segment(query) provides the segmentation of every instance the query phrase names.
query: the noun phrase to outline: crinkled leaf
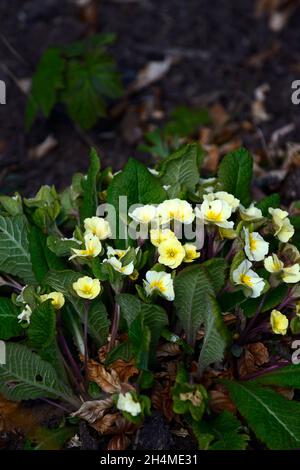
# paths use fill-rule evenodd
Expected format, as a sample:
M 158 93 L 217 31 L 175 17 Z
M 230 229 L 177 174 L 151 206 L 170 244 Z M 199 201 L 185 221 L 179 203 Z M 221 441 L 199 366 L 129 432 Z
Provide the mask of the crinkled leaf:
M 164 185 L 172 185 L 168 192 L 170 198 L 177 197 L 181 189 L 187 190 L 194 193 L 196 184 L 199 182 L 200 172 L 200 168 L 204 155 L 203 151 L 199 145 L 195 143 L 186 145 L 175 152 L 165 159 L 163 161 L 161 168 L 161 179 Z
M 105 306 L 103 302 L 99 300 L 95 300 L 89 309 L 88 316 L 88 320 L 89 332 L 99 347 L 106 343 L 108 337 L 110 324 L 110 320 L 108 318 L 108 314 Z
M 32 267 L 29 250 L 28 237 L 28 228 L 26 218 L 21 215 L 11 217 L 6 217 L 0 216 L 0 271 L 14 275 L 23 280 L 28 284 L 36 282 Z
M 272 390 L 257 385 L 252 383 L 242 382 L 224 381 L 225 384 L 229 391 L 231 397 L 240 412 L 247 421 L 249 425 L 259 439 L 265 443 L 271 450 L 287 450 L 300 448 L 300 404 L 294 401 L 290 401 L 284 398 Z
M 53 306 L 50 300 L 42 303 L 32 312 L 30 324 L 28 330 L 28 335 L 30 342 L 31 347 L 35 349 L 41 349 L 50 345 L 53 341 L 55 336 L 56 328 L 56 314 Z
M 224 352 L 229 342 L 229 333 L 225 324 L 218 305 L 214 297 L 209 296 L 204 300 L 206 307 L 203 312 L 204 320 L 205 334 L 199 358 L 199 372 L 201 373 L 205 370 L 207 366 L 214 362 L 221 361 L 224 356 Z
M 97 187 L 97 179 L 99 174 L 100 168 L 100 162 L 99 157 L 96 150 L 92 148 L 90 156 L 90 164 L 88 172 L 87 177 L 82 183 L 83 189 L 84 191 L 82 205 L 80 211 L 80 215 L 82 223 L 85 218 L 95 216 L 98 204 Z
M 9 340 L 10 338 L 19 336 L 23 330 L 21 326 L 17 317 L 19 313 L 17 308 L 10 299 L 2 297 L 0 299 L 0 340 Z
M 24 345 L 12 343 L 6 343 L 6 364 L 0 366 L 0 392 L 9 399 L 14 400 L 24 400 L 35 399 L 45 397 L 57 399 L 61 399 L 70 403 L 75 406 L 78 400 L 73 396 L 72 392 L 66 384 L 60 381 L 54 368 L 48 363 L 43 360 L 35 353 L 30 350 Z
M 226 155 L 221 162 L 219 167 L 218 178 L 223 190 L 229 192 L 239 199 L 243 205 L 248 206 L 250 202 L 250 192 L 253 170 L 253 160 L 249 152 L 245 148 L 241 148 Z

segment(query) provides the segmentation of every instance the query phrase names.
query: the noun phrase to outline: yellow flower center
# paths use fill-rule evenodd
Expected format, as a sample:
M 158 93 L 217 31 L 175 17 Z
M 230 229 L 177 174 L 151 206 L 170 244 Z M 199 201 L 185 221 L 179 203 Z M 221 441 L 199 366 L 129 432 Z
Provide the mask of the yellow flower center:
M 156 289 L 160 291 L 161 292 L 165 292 L 166 290 L 166 288 L 164 286 L 162 281 L 152 281 L 150 285 L 151 289 Z
M 92 289 L 93 289 L 91 285 L 87 284 L 85 284 L 81 289 L 83 293 L 88 295 L 92 293 Z
M 251 235 L 250 233 L 249 240 L 250 250 L 253 251 L 255 251 L 257 248 L 257 240 L 254 239 Z
M 212 221 L 219 222 L 222 220 L 222 214 L 221 212 L 217 213 L 214 210 L 210 209 L 207 213 L 207 218 Z
M 167 251 L 167 255 L 169 258 L 173 258 L 176 257 L 177 253 L 176 250 L 172 249 L 170 249 Z
M 246 274 L 242 274 L 240 278 L 240 282 L 243 284 L 248 285 L 246 286 L 252 287 L 253 285 L 252 280 L 251 282 L 251 278 L 250 276 Z

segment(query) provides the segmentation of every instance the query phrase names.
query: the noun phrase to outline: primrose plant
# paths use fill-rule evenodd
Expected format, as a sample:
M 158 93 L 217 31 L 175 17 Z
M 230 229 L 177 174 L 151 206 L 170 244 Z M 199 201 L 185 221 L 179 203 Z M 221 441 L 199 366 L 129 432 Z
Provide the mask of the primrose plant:
M 59 193 L 52 187 L 42 187 L 34 198 L 0 196 L 0 247 L 1 294 L 0 301 L 0 339 L 6 344 L 6 363 L 0 365 L 0 393 L 10 400 L 42 399 L 65 409 L 75 424 L 84 419 L 101 434 L 113 435 L 121 425 L 125 447 L 130 445 L 132 436 L 152 409 L 158 409 L 168 421 L 187 428 L 195 437 L 201 449 L 245 449 L 259 441 L 269 449 L 291 449 L 300 447 L 300 402 L 285 398 L 279 390 L 300 388 L 300 368 L 292 362 L 292 341 L 300 332 L 300 260 L 299 247 L 300 205 L 295 201 L 287 211 L 280 207 L 279 195 L 273 193 L 256 203 L 251 198 L 252 156 L 243 148 L 225 156 L 214 178 L 199 178 L 204 154 L 198 144 L 189 144 L 180 148 L 150 169 L 131 158 L 123 170 L 113 175 L 110 169 L 101 170 L 98 154 L 93 149 L 88 175 L 75 174 L 70 187 Z M 216 407 L 215 395 L 223 396 L 224 408 Z M 249 368 L 250 350 L 253 364 Z

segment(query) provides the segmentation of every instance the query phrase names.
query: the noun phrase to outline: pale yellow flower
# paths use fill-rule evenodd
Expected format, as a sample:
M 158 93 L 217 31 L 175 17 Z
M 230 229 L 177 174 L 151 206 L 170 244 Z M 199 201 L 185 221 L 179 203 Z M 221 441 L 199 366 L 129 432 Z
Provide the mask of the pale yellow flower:
M 143 224 L 147 224 L 154 220 L 157 216 L 157 211 L 155 206 L 151 205 L 144 205 L 144 206 L 136 208 L 130 213 L 129 214 L 132 219 L 139 223 Z
M 240 285 L 244 287 L 246 296 L 250 292 L 250 298 L 256 298 L 260 296 L 265 286 L 265 282 L 264 279 L 259 277 L 258 274 L 251 270 L 252 264 L 249 260 L 244 260 L 233 272 L 233 281 L 236 285 Z
M 294 265 L 286 267 L 283 268 L 282 276 L 282 280 L 286 283 L 298 283 L 300 280 L 300 268 L 299 264 L 294 264 Z
M 119 410 L 124 411 L 132 415 L 132 416 L 136 416 L 140 414 L 141 412 L 141 406 L 139 402 L 135 402 L 130 392 L 126 392 L 125 394 L 121 393 L 119 394 L 118 398 L 117 405 L 116 405 Z
M 86 233 L 90 233 L 94 235 L 100 239 L 98 240 L 104 240 L 108 238 L 112 235 L 111 229 L 108 221 L 100 217 L 95 216 L 90 218 L 86 218 L 84 221 L 84 225 L 86 232 Z
M 186 243 L 183 247 L 185 251 L 185 256 L 183 260 L 184 262 L 189 263 L 193 262 L 196 259 L 200 257 L 200 252 L 197 251 L 197 247 L 196 246 L 192 244 Z
M 264 240 L 258 232 L 248 232 L 250 231 L 244 227 L 245 241 L 245 245 L 244 249 L 247 256 L 250 261 L 259 261 L 263 260 L 268 252 L 269 248 L 269 243 Z
M 82 298 L 91 300 L 97 297 L 100 294 L 101 288 L 100 280 L 85 276 L 80 278 L 75 282 L 73 284 L 73 288 L 77 295 Z
M 218 191 L 215 193 L 215 199 L 218 199 L 224 201 L 231 207 L 233 213 L 234 212 L 235 212 L 237 208 L 238 208 L 240 203 L 239 199 L 235 198 L 234 195 L 224 191 Z
M 85 245 L 85 249 L 77 249 L 71 248 L 75 255 L 73 255 L 69 258 L 70 260 L 76 257 L 95 257 L 99 255 L 101 253 L 102 247 L 101 243 L 98 237 L 90 233 L 87 233 L 84 237 Z
M 150 239 L 152 244 L 157 247 L 163 242 L 172 239 L 178 240 L 174 232 L 169 229 L 151 229 L 150 232 Z
M 247 221 L 253 221 L 261 219 L 263 217 L 262 212 L 260 209 L 255 207 L 254 203 L 250 203 L 252 204 L 247 208 L 245 208 L 241 203 L 239 207 L 239 212 L 242 219 L 242 220 Z
M 274 309 L 271 313 L 270 320 L 272 329 L 275 334 L 279 334 L 284 335 L 287 333 L 288 325 L 289 325 L 288 318 L 283 314 L 279 311 Z
M 271 273 L 277 273 L 281 272 L 284 266 L 283 262 L 280 260 L 276 254 L 272 254 L 272 255 L 265 258 L 264 262 L 264 266 L 267 271 Z
M 197 217 L 203 220 L 205 224 L 213 224 L 226 229 L 233 228 L 234 224 L 233 222 L 228 221 L 232 213 L 232 209 L 227 202 L 220 200 L 216 199 L 210 202 L 206 200 L 201 204 L 200 209 L 196 206 L 195 212 Z
M 174 300 L 175 294 L 174 295 L 173 281 L 171 276 L 169 273 L 153 271 L 148 271 L 146 274 L 146 280 L 144 280 L 144 287 L 147 295 L 149 296 L 155 292 L 170 301 Z
M 107 263 L 113 267 L 113 269 L 121 274 L 131 276 L 134 271 L 134 264 L 132 261 L 128 264 L 124 266 L 122 265 L 122 261 L 119 259 L 115 257 L 111 257 L 102 261 L 105 263 Z
M 193 222 L 195 215 L 192 206 L 187 201 L 178 199 L 170 199 L 172 200 L 167 200 L 158 205 L 157 209 L 157 213 L 162 224 L 166 223 L 172 220 L 178 221 L 184 224 L 189 224 Z
M 272 216 L 272 221 L 275 232 L 275 234 L 281 242 L 286 243 L 293 237 L 295 231 L 293 226 L 288 218 L 288 212 L 282 210 L 278 208 L 274 209 L 275 208 L 269 208 L 269 212 Z
M 55 291 L 48 294 L 41 295 L 40 298 L 42 302 L 44 302 L 48 300 L 51 300 L 51 302 L 54 308 L 57 310 L 61 309 L 63 307 L 65 303 L 65 299 L 63 294 L 59 292 L 55 292 Z
M 163 264 L 173 269 L 177 268 L 182 262 L 185 256 L 185 251 L 183 247 L 179 241 L 171 239 L 163 242 L 158 246 L 159 260 L 158 258 L 159 263 Z

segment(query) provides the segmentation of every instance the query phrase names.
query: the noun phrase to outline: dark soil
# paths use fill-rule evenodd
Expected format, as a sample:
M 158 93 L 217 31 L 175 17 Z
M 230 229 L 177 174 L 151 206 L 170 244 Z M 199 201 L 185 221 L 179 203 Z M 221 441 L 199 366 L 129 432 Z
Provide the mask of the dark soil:
M 54 184 L 60 189 L 69 184 L 73 172 L 87 169 L 90 141 L 98 148 L 102 156 L 103 166 L 112 165 L 114 169 L 119 169 L 131 154 L 145 161 L 150 158 L 138 152 L 135 145 L 139 142 L 140 133 L 128 135 L 128 122 L 134 121 L 136 108 L 153 103 L 167 114 L 177 105 L 199 106 L 220 102 L 241 120 L 249 117 L 253 91 L 265 82 L 270 85 L 266 106 L 273 119 L 259 126 L 267 143 L 273 131 L 293 122 L 296 130 L 285 138 L 296 142 L 300 125 L 300 108 L 291 103 L 291 84 L 300 74 L 300 10 L 296 11 L 289 23 L 279 34 L 271 32 L 266 18 L 255 18 L 253 0 L 228 0 L 224 1 L 202 0 L 149 0 L 139 1 L 101 0 L 97 24 L 98 32 L 117 32 L 118 40 L 112 50 L 123 75 L 125 84 L 130 83 L 136 76 L 137 71 L 151 60 L 162 60 L 168 54 L 175 54 L 179 59 L 163 80 L 149 87 L 130 99 L 127 110 L 116 119 L 101 122 L 89 133 L 79 133 L 61 109 L 56 109 L 49 121 L 40 118 L 29 135 L 24 134 L 24 118 L 25 98 L 14 81 L 30 77 L 43 50 L 49 45 L 67 43 L 86 35 L 87 25 L 80 20 L 78 12 L 70 0 L 2 0 L 0 6 L 1 27 L 0 32 L 0 78 L 7 82 L 7 105 L 0 107 L 0 190 L 4 192 L 21 191 L 26 194 L 32 194 L 43 184 Z M 29 149 L 42 142 L 51 133 L 58 141 L 59 145 L 40 160 L 29 159 Z M 272 48 L 276 51 L 256 67 L 249 66 L 249 60 L 253 55 Z M 249 138 L 244 142 L 252 151 L 262 145 L 261 140 Z M 128 114 L 128 108 L 134 112 Z

